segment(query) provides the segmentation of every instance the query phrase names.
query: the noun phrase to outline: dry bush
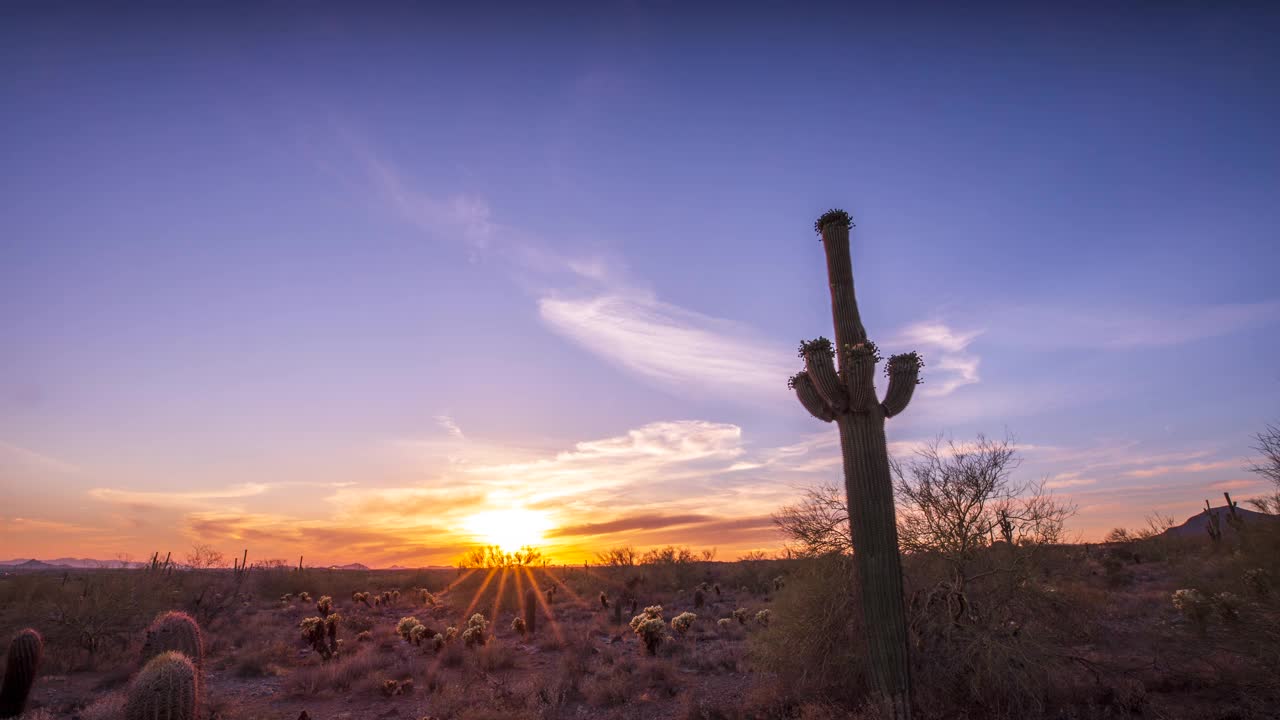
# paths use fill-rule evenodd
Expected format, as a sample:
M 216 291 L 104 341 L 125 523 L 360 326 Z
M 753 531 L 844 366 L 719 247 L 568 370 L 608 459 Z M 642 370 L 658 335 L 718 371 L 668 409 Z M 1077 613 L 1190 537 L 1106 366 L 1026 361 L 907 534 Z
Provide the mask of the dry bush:
M 772 623 L 749 637 L 750 655 L 755 668 L 774 674 L 801 696 L 830 698 L 852 705 L 867 692 L 867 679 L 863 656 L 864 642 L 861 630 L 861 612 L 852 581 L 852 559 L 841 554 L 805 559 L 791 574 L 789 583 L 773 597 Z

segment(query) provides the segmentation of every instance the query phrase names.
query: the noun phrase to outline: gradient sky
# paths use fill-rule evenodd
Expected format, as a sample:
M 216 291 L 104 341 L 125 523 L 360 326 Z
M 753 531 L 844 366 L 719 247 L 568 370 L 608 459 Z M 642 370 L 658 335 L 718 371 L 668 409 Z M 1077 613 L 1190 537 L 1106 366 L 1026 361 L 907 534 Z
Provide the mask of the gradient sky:
M 767 516 L 807 485 L 840 480 L 835 429 L 811 419 L 785 389 L 799 340 L 832 332 L 822 253 L 811 222 L 831 205 L 855 215 L 854 268 L 867 331 L 887 352 L 922 351 L 926 383 L 887 431 L 896 453 L 936 435 L 1013 434 L 1023 447 L 1022 479 L 1042 478 L 1081 507 L 1068 529 L 1085 540 L 1158 511 L 1183 519 L 1227 488 L 1242 498 L 1266 489 L 1244 470 L 1253 433 L 1280 417 L 1280 142 L 1280 8 L 1078 3 L 1049 12 L 997 6 L 957 14 L 929 5 L 895 16 L 826 7 L 794 12 L 777 3 L 695 15 L 670 2 L 561 6 L 483 5 L 464 12 L 387 7 L 375 16 L 309 4 L 155 12 L 6 3 L 0 11 L 0 558 L 180 554 L 196 539 L 252 556 L 379 564 L 451 563 L 475 539 L 464 527 L 474 513 L 517 506 L 544 510 L 553 524 L 549 554 L 570 562 L 615 544 L 716 546 L 722 559 L 781 545 Z

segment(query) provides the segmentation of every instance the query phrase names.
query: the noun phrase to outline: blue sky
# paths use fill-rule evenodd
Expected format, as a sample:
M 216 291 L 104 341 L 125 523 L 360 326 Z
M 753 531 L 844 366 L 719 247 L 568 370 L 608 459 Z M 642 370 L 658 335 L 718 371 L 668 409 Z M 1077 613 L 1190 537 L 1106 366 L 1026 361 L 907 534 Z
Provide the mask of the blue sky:
M 145 553 L 202 539 L 289 558 L 318 539 L 339 542 L 323 559 L 446 562 L 474 538 L 459 530 L 477 511 L 527 506 L 582 534 L 562 537 L 561 556 L 624 542 L 720 546 L 723 555 L 779 545 L 766 516 L 808 484 L 838 480 L 834 430 L 811 419 L 785 390 L 798 340 L 832 332 L 822 253 L 810 227 L 816 214 L 838 205 L 855 215 L 854 269 L 867 331 L 889 352 L 922 351 L 927 383 L 888 432 L 899 453 L 935 435 L 1014 434 L 1025 449 L 1024 478 L 1043 477 L 1082 507 L 1071 528 L 1087 539 L 1158 509 L 1182 519 L 1224 488 L 1245 496 L 1265 489 L 1244 471 L 1252 433 L 1279 417 L 1280 150 L 1274 132 L 1280 107 L 1280 13 L 1261 5 L 1202 9 L 1107 3 L 1049 12 L 994 6 L 957 14 L 929 5 L 889 16 L 855 8 L 796 11 L 771 4 L 705 14 L 662 3 L 605 3 L 549 10 L 497 5 L 448 12 L 398 6 L 373 16 L 326 6 L 129 11 L 8 5 L 0 11 L 0 321 L 0 478 L 10 554 Z

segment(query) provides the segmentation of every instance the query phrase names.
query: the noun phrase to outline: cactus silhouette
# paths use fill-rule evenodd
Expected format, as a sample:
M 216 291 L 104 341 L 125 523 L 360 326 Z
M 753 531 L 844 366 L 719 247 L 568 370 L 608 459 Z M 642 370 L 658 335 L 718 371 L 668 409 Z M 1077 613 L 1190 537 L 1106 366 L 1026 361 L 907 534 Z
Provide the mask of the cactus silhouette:
M 0 689 L 0 718 L 11 718 L 22 714 L 37 673 L 43 652 L 43 641 L 39 633 L 33 629 L 24 629 L 14 636 L 9 645 L 3 685 Z
M 135 679 L 128 691 L 124 714 L 125 720 L 195 720 L 199 710 L 200 701 L 196 667 L 182 652 L 168 651 L 153 657 Z
M 875 367 L 880 358 L 876 345 L 869 341 L 857 308 L 849 246 L 851 219 L 843 210 L 829 210 L 814 223 L 825 249 L 836 343 L 821 337 L 799 345 L 806 368 L 788 381 L 806 411 L 821 420 L 837 424 L 841 442 L 846 492 L 872 678 L 877 690 L 884 696 L 896 719 L 910 718 L 910 680 L 902 579 L 893 494 L 885 433 L 885 420 L 904 411 L 910 401 L 923 363 L 915 352 L 891 356 L 885 368 L 889 381 L 883 401 L 877 399 L 874 383 Z M 839 369 L 832 362 L 838 355 Z
M 527 633 L 531 635 L 536 632 L 537 620 L 537 603 L 538 597 L 535 589 L 531 587 L 525 590 L 524 599 L 524 621 Z
M 183 612 L 171 611 L 158 616 L 146 630 L 142 654 L 142 661 L 145 665 L 150 659 L 165 652 L 176 651 L 186 656 L 199 669 L 203 660 L 203 644 L 199 625 L 191 616 Z

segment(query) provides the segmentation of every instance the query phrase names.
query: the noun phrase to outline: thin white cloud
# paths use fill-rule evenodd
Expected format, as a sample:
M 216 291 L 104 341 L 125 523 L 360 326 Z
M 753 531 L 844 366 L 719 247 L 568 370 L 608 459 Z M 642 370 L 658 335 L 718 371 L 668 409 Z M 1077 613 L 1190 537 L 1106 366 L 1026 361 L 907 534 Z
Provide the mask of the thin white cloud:
M 264 494 L 271 489 L 272 485 L 263 483 L 244 483 L 222 488 L 187 491 L 139 491 L 111 488 L 93 488 L 88 491 L 89 496 L 95 499 L 114 503 L 171 506 L 179 506 L 195 504 L 207 501 L 245 498 Z
M 785 380 L 795 370 L 795 362 L 775 346 L 754 338 L 750 332 L 736 323 L 690 311 L 658 300 L 647 293 L 609 293 L 584 299 L 544 298 L 539 302 L 540 316 L 551 329 L 612 363 L 665 387 L 689 391 L 707 390 L 734 397 L 779 397 L 785 389 Z
M 895 347 L 909 347 L 920 351 L 924 357 L 926 365 L 925 382 L 920 391 L 924 396 L 941 397 L 949 395 L 961 387 L 980 382 L 979 369 L 980 357 L 967 348 L 983 331 L 957 331 L 941 321 L 913 323 L 900 331 L 890 343 Z
M 465 436 L 460 427 L 450 415 L 436 415 L 435 419 L 438 425 L 444 429 L 452 437 L 461 440 L 465 440 Z
M 1195 306 L 1130 307 L 1116 306 L 1066 310 L 1061 307 L 1027 307 L 995 313 L 1000 318 L 991 325 L 1016 345 L 1038 349 L 1089 346 L 1119 350 L 1149 347 L 1166 347 L 1229 334 L 1280 322 L 1280 299 L 1253 303 L 1210 304 Z

